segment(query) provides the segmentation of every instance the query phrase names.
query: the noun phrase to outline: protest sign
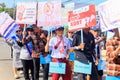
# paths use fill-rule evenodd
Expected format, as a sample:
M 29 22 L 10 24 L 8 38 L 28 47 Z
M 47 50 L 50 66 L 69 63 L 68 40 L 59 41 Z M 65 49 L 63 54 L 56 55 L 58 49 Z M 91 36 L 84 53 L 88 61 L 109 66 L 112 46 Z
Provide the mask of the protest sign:
M 102 70 L 106 69 L 106 61 L 104 60 L 99 60 L 98 66 L 98 70 Z
M 74 9 L 75 3 L 73 2 L 69 3 L 68 3 L 64 5 L 64 8 L 62 8 L 62 24 L 64 24 L 68 23 L 68 12 Z
M 61 0 L 53 0 L 55 1 L 52 0 L 48 2 L 47 1 L 45 2 L 39 2 L 38 5 L 38 16 L 37 20 L 38 20 L 37 26 L 54 26 L 62 24 L 61 23 L 61 18 L 62 20 L 61 15 Z
M 96 16 L 95 5 L 87 5 L 89 6 L 82 7 L 78 9 L 71 11 L 69 11 L 68 16 L 69 31 L 70 30 L 76 30 L 88 27 L 96 26 Z
M 120 76 L 116 77 L 117 76 L 106 76 L 106 80 L 120 80 Z
M 116 1 L 110 0 L 109 0 L 105 2 L 100 4 L 98 7 L 98 13 L 100 21 L 100 25 L 102 32 L 105 31 L 110 30 L 116 28 L 120 26 L 120 18 L 119 13 L 120 15 L 120 9 L 119 0 L 114 0 Z
M 66 68 L 66 64 L 65 63 L 55 62 L 50 62 L 49 71 L 49 72 L 54 73 L 65 74 Z
M 18 3 L 17 4 L 16 18 L 16 22 L 20 24 L 36 24 L 36 13 L 37 7 L 36 9 L 37 3 L 35 2 L 20 2 Z
M 69 55 L 70 53 L 69 57 L 69 61 L 73 61 L 75 56 L 74 52 L 70 52 Z
M 52 59 L 50 54 L 49 54 L 46 56 L 44 57 L 41 53 L 40 58 L 40 64 L 47 64 L 51 62 L 51 58 Z
M 91 74 L 92 63 L 88 63 L 88 64 L 80 62 L 80 61 L 75 60 L 74 63 L 74 72 L 82 73 L 87 74 Z
M 61 20 L 62 24 L 64 24 L 68 23 L 68 10 L 63 8 L 62 9 L 62 22 Z

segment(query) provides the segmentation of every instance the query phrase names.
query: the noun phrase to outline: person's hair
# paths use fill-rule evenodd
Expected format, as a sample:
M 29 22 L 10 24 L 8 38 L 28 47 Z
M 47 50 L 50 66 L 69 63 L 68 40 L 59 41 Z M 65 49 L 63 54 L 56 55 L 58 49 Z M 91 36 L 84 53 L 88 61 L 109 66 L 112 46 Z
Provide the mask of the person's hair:
M 29 31 L 33 32 L 34 31 L 33 28 L 27 28 L 27 31 Z
M 43 33 L 45 36 L 46 38 L 48 35 L 48 31 L 46 30 L 42 30 L 41 35 Z

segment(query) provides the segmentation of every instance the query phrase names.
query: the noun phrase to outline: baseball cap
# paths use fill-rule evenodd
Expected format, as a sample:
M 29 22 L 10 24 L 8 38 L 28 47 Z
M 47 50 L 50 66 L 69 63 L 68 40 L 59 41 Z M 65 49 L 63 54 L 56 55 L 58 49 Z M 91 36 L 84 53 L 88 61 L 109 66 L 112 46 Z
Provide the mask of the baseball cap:
M 16 31 L 16 32 L 21 31 L 23 30 L 20 28 L 19 27 Z
M 56 25 L 56 30 L 64 30 L 64 27 L 60 25 L 58 25 L 57 27 Z
M 100 31 L 102 30 L 98 27 L 92 27 L 91 29 L 95 31 Z

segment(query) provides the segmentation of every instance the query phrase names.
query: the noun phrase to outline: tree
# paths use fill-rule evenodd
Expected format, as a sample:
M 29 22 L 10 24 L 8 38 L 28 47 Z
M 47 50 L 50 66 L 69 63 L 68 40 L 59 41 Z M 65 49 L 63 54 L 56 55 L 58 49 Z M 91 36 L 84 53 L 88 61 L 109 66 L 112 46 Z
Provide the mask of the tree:
M 0 3 L 0 7 L 2 8 L 3 12 L 6 6 L 5 3 Z
M 15 16 L 15 9 L 13 8 L 6 8 L 6 7 L 5 3 L 0 3 L 0 13 L 4 11 L 7 13 L 13 18 L 13 16 Z M 13 13 L 14 13 L 14 14 L 13 15 Z M 16 17 L 14 17 L 14 18 L 15 18 Z

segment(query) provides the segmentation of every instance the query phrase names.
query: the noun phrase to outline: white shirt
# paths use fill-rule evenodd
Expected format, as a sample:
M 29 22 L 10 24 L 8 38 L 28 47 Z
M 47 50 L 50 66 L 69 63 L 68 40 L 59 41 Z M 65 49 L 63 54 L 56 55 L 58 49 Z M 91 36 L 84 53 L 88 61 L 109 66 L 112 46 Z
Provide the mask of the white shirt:
M 27 46 L 23 46 L 21 49 L 20 55 L 20 59 L 28 60 L 32 60 L 32 58 L 28 52 L 27 48 L 25 47 Z
M 54 58 L 65 58 L 67 56 L 67 52 L 70 48 L 70 44 L 68 38 L 64 37 L 63 36 L 62 41 L 58 36 L 55 37 L 51 38 L 49 43 L 49 47 L 51 47 L 52 51 L 51 56 Z M 60 41 L 61 40 L 61 41 L 57 49 L 54 48 L 58 42 L 59 41 Z M 63 52 L 59 51 L 62 49 L 65 51 Z

